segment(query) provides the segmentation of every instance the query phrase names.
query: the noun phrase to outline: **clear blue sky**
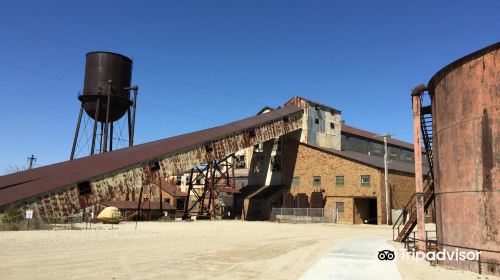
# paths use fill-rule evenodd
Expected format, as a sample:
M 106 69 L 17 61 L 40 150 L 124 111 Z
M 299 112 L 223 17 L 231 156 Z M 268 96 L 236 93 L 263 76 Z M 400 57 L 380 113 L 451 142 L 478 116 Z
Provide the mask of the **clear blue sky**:
M 339 108 L 347 124 L 378 133 L 389 132 L 406 141 L 412 140 L 410 89 L 418 83 L 427 82 L 435 72 L 453 60 L 500 40 L 500 0 L 490 1 L 78 1 L 3 1 L 0 13 L 0 118 L 1 124 L 0 151 L 0 174 L 10 165 L 26 166 L 26 157 L 33 153 L 38 158 L 37 165 L 44 165 L 68 159 L 79 107 L 76 95 L 82 88 L 86 52 L 100 50 L 122 53 L 134 59 L 133 83 L 140 86 L 135 143 L 142 143 L 237 120 L 255 114 L 263 105 L 278 106 L 296 94 Z

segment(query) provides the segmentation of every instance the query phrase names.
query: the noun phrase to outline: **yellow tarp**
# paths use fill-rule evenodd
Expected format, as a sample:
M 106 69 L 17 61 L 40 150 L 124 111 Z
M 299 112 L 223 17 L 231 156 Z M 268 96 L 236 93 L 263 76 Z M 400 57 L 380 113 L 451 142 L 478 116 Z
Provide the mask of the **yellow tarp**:
M 101 211 L 97 218 L 100 222 L 112 224 L 117 224 L 123 219 L 118 208 L 114 207 L 107 207 Z

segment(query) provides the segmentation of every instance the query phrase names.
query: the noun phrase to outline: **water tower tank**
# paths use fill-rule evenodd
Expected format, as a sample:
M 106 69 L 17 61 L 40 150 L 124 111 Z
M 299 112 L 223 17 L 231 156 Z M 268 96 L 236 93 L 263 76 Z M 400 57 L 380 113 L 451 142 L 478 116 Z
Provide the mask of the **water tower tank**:
M 500 266 L 488 263 L 500 263 L 500 254 L 487 251 L 498 251 L 500 247 L 500 75 L 500 42 L 462 58 L 445 67 L 434 76 L 429 83 L 429 92 L 432 99 L 433 145 L 433 155 L 434 159 L 436 223 L 438 242 L 452 246 L 443 246 L 449 251 L 454 251 L 459 246 L 483 250 L 480 258 L 484 262 L 479 268 L 477 262 L 443 260 L 443 264 L 489 274 L 500 275 Z
M 83 107 L 86 112 L 91 118 L 95 119 L 97 106 L 96 102 L 100 99 L 99 110 L 97 117 L 97 121 L 102 122 L 106 121 L 107 108 L 109 105 L 109 122 L 113 122 L 121 118 L 127 111 L 131 104 L 129 88 L 131 84 L 132 60 L 124 55 L 108 52 L 90 52 L 86 54 L 86 62 L 83 94 L 78 97 L 83 102 Z M 108 103 L 108 92 L 111 96 L 111 101 Z

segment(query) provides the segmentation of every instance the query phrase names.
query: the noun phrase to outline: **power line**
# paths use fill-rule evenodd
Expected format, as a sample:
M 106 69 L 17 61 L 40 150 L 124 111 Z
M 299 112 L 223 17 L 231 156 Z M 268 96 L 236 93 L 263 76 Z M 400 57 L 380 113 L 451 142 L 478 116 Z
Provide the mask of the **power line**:
M 242 95 L 240 96 L 229 93 L 228 92 L 215 89 L 205 86 L 199 83 L 187 80 L 164 72 L 160 72 L 152 69 L 148 67 L 140 66 L 135 66 L 135 67 L 166 78 L 186 84 L 190 85 L 197 88 L 215 93 L 224 96 L 229 97 L 240 100 L 236 102 L 241 103 L 241 100 L 254 103 L 259 105 L 260 106 L 266 106 L 264 103 L 254 100 Z
M 237 95 L 224 91 L 212 88 L 204 85 L 200 83 L 181 78 L 171 74 L 154 70 L 152 68 L 143 66 L 137 66 L 136 64 L 135 68 L 142 69 L 149 72 L 169 79 L 175 81 L 190 85 L 197 88 L 215 93 L 223 96 L 230 97 L 234 99 L 242 100 L 256 104 L 263 107 L 268 105 L 247 97 L 243 95 Z M 60 38 L 51 34 L 44 32 L 42 32 L 36 29 L 16 24 L 10 21 L 4 17 L 0 16 L 0 20 L 10 26 L 43 36 L 44 36 L 58 42 L 71 47 L 80 51 L 88 52 L 87 48 L 82 47 L 83 44 L 76 43 L 66 40 Z M 31 72 L 35 74 L 43 75 L 45 74 L 34 71 Z M 59 78 L 49 75 L 48 77 L 55 79 Z M 19 69 L 25 71 L 30 72 L 30 69 Z M 242 102 L 236 101 L 240 104 Z M 15 68 L 17 66 L 11 66 Z M 79 86 L 81 84 L 76 84 Z
M 62 82 L 80 87 L 80 84 L 60 78 L 59 77 L 44 73 L 33 70 L 23 67 L 11 64 L 6 62 L 2 60 L 0 60 L 0 64 L 10 68 L 16 69 L 17 70 L 26 72 L 55 80 Z

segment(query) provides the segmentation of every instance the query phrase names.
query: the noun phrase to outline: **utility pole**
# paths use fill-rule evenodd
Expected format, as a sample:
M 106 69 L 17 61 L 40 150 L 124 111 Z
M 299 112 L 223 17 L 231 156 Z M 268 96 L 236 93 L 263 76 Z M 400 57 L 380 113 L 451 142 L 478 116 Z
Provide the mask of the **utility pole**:
M 37 161 L 36 160 L 36 159 L 33 154 L 29 157 L 28 156 L 29 168 L 27 169 L 32 169 L 33 165 L 33 162 Z
M 390 212 L 390 199 L 389 195 L 388 178 L 388 150 L 387 139 L 394 135 L 385 133 L 387 134 L 377 135 L 377 137 L 383 137 L 384 143 L 384 151 L 385 149 L 384 158 L 384 181 L 385 195 L 386 215 L 386 221 L 387 225 L 393 224 L 392 223 L 390 217 L 391 217 Z

